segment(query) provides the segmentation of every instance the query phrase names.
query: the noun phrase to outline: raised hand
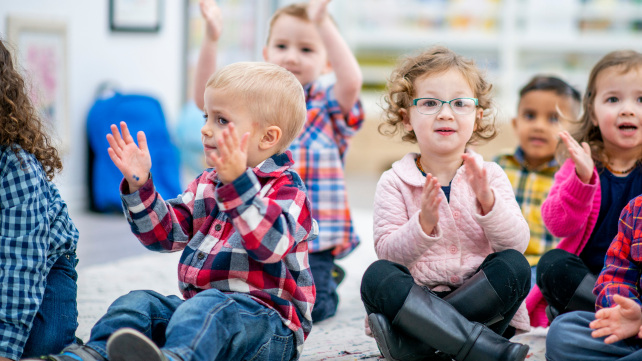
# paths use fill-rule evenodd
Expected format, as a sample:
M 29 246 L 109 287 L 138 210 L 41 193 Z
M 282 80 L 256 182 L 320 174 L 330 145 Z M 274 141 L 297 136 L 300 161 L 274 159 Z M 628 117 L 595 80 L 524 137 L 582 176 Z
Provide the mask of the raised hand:
M 125 122 L 121 122 L 120 125 L 122 133 L 122 137 L 116 125 L 112 124 L 111 127 L 112 134 L 106 136 L 110 146 L 108 149 L 109 156 L 128 182 L 130 192 L 135 192 L 147 182 L 152 164 L 150 154 L 147 145 L 145 134 L 141 131 L 137 132 L 138 146 L 137 146 L 129 131 Z
M 313 24 L 319 24 L 328 17 L 327 5 L 332 0 L 310 0 L 307 9 L 307 13 L 308 17 Z
M 491 211 L 494 205 L 495 199 L 494 194 L 490 188 L 487 172 L 486 170 L 479 166 L 472 155 L 464 153 L 462 156 L 468 176 L 468 180 L 482 208 L 483 215 L 484 215 Z
M 228 129 L 224 130 L 216 141 L 218 153 L 212 152 L 210 157 L 217 172 L 218 178 L 223 184 L 227 184 L 233 181 L 243 174 L 247 168 L 247 158 L 249 133 L 245 133 L 240 141 L 237 132 L 233 123 L 229 123 Z
M 616 294 L 613 298 L 617 305 L 613 307 L 599 310 L 595 315 L 596 319 L 589 324 L 589 327 L 594 330 L 591 335 L 595 338 L 609 336 L 603 341 L 607 344 L 617 342 L 642 333 L 642 310 L 636 302 L 628 298 L 623 297 Z
M 431 234 L 438 223 L 439 219 L 439 207 L 441 200 L 439 196 L 441 188 L 438 179 L 430 174 L 427 174 L 426 179 L 421 196 L 421 209 L 419 217 L 419 221 L 424 232 L 429 235 Z
M 591 150 L 589 145 L 584 141 L 581 145 L 572 137 L 568 131 L 559 132 L 559 135 L 562 140 L 575 164 L 576 173 L 583 183 L 588 184 L 592 176 L 594 168 L 594 162 L 591 156 Z
M 220 37 L 223 27 L 223 20 L 220 8 L 218 6 L 215 0 L 201 0 L 199 4 L 201 12 L 206 24 L 206 34 L 209 40 L 213 41 L 217 41 Z

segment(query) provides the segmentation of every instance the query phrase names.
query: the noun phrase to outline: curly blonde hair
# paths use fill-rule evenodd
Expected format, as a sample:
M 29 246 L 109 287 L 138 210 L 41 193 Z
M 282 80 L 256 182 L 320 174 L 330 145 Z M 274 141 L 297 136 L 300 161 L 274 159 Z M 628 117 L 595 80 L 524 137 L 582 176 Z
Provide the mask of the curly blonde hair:
M 416 55 L 401 58 L 387 83 L 387 91 L 383 98 L 385 103 L 384 110 L 385 122 L 379 125 L 379 131 L 382 135 L 393 136 L 398 133 L 403 135 L 401 140 L 416 144 L 417 139 L 414 131 L 404 131 L 402 109 L 408 110 L 412 105 L 413 99 L 416 95 L 415 90 L 415 82 L 418 78 L 432 74 L 439 74 L 453 68 L 459 70 L 470 85 L 478 102 L 478 106 L 484 110 L 484 114 L 481 119 L 477 118 L 475 122 L 475 129 L 472 136 L 467 145 L 473 144 L 479 141 L 487 141 L 497 137 L 495 118 L 491 110 L 492 106 L 491 93 L 492 85 L 485 78 L 481 70 L 475 65 L 474 61 L 467 59 L 447 48 L 442 46 L 434 46 Z
M 8 147 L 18 154 L 18 146 L 27 152 L 33 154 L 41 164 L 49 180 L 52 180 L 56 172 L 60 172 L 63 166 L 57 150 L 52 144 L 52 138 L 47 134 L 48 130 L 29 98 L 25 83 L 22 77 L 14 67 L 11 54 L 0 38 L 0 146 Z

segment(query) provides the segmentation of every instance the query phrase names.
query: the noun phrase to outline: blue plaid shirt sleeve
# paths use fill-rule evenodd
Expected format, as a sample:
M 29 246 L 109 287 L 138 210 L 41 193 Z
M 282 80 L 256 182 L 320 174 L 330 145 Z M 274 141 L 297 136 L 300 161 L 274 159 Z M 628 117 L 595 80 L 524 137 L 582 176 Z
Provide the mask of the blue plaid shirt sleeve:
M 0 251 L 0 335 L 0 356 L 12 359 L 20 359 L 29 334 L 33 320 L 39 308 L 45 289 L 47 265 L 47 255 L 50 244 L 50 222 L 48 216 L 48 201 L 49 187 L 42 169 L 34 158 L 22 157 L 22 162 L 14 155 L 7 155 L 10 151 L 4 153 L 0 165 L 1 178 L 0 195 Z

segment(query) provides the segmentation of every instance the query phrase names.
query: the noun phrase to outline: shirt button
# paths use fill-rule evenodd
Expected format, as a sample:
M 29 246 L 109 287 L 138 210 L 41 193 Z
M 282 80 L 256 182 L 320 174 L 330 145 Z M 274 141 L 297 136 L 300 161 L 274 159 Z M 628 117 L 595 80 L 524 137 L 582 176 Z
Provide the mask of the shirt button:
M 453 246 L 450 247 L 449 250 L 451 254 L 456 254 L 458 251 L 457 247 L 453 245 Z
M 458 283 L 459 281 L 459 277 L 454 275 L 455 276 L 451 276 L 450 279 L 452 283 Z
M 203 253 L 199 253 L 197 257 L 200 261 L 201 260 L 206 257 L 205 256 Z
M 460 212 L 458 211 L 454 211 L 453 214 L 454 219 L 457 220 L 458 220 L 460 216 Z
M 222 228 L 221 224 L 217 224 L 215 227 L 216 232 L 217 231 L 220 231 Z

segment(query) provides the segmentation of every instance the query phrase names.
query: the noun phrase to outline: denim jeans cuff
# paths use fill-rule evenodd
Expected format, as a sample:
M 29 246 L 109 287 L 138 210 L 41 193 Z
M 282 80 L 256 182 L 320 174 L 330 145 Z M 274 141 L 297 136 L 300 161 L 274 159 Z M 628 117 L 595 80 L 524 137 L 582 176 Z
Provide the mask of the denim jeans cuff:
M 98 353 L 102 356 L 107 360 L 109 360 L 108 355 L 105 348 L 104 350 L 102 347 L 95 345 L 91 345 L 85 344 L 87 345 L 83 345 L 92 349 Z

